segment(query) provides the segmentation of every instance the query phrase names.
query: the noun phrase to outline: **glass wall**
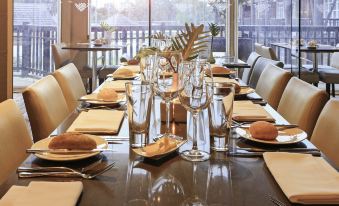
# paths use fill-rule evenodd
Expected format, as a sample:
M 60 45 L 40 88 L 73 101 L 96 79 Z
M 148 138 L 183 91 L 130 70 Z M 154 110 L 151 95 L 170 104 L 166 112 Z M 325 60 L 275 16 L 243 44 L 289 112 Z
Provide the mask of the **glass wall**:
M 249 0 L 251 1 L 243 0 L 239 0 L 239 17 L 238 21 L 239 29 L 239 59 L 246 60 L 251 52 L 254 51 L 254 43 L 261 43 L 269 47 L 271 43 L 282 42 L 290 42 L 292 34 L 292 19 L 298 17 L 292 12 L 295 8 L 295 4 L 290 0 Z
M 39 79 L 53 71 L 53 62 L 50 45 L 56 41 L 58 36 L 58 1 L 54 0 L 14 0 L 13 9 L 14 7 L 13 28 L 13 78 L 14 90 L 26 87 L 38 79 Z
M 125 45 L 121 53 L 129 58 L 134 56 L 141 46 L 149 44 L 149 33 L 153 34 L 160 31 L 170 36 L 174 35 L 184 28 L 185 23 L 204 24 L 207 31 L 208 29 L 207 23 L 213 22 L 221 26 L 222 31 L 214 42 L 214 51 L 225 51 L 225 34 L 224 30 L 225 26 L 225 3 L 220 5 L 216 4 L 214 0 L 158 0 L 154 1 L 148 0 L 92 0 L 90 13 L 91 19 L 91 38 L 99 38 L 104 36 L 104 32 L 100 27 L 100 23 L 104 22 L 116 29 L 112 34 L 114 43 Z M 113 62 L 117 59 L 113 56 Z M 116 54 L 118 57 L 120 54 Z

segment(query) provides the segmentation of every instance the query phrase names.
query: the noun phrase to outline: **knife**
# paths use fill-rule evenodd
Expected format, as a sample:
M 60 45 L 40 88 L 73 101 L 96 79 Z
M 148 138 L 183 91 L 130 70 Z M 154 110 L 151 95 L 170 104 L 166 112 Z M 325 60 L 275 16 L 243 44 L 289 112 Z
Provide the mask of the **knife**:
M 235 148 L 238 150 L 242 150 L 252 152 L 321 152 L 318 149 L 314 148 L 286 148 L 270 149 L 254 148 Z
M 299 126 L 295 124 L 272 124 L 277 127 L 290 128 L 296 128 Z M 249 124 L 247 125 L 241 125 L 240 128 L 248 128 L 252 125 Z
M 235 156 L 252 157 L 260 157 L 262 156 L 264 152 L 256 151 L 257 152 L 245 151 L 236 151 L 238 152 L 234 152 L 230 153 L 231 156 Z M 321 156 L 321 153 L 318 151 L 289 151 L 287 152 L 295 153 L 310 154 L 314 156 Z M 281 152 L 279 151 L 270 151 L 273 152 Z
M 81 154 L 88 153 L 105 152 L 111 152 L 114 150 L 110 149 L 102 149 L 84 150 L 77 150 L 59 149 L 26 149 L 26 153 L 45 153 L 62 154 Z

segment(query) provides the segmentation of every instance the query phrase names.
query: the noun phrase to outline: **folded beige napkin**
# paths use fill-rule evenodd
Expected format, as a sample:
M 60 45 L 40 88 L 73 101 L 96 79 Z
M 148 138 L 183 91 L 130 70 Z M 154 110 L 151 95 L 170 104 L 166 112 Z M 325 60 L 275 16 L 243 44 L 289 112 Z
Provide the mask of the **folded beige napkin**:
M 122 66 L 118 68 L 118 70 L 121 69 L 127 69 L 133 72 L 134 73 L 139 73 L 140 71 L 140 66 L 138 65 L 125 65 L 127 66 Z
M 124 111 L 101 110 L 96 109 L 98 110 L 92 110 L 81 112 L 80 114 L 67 131 L 70 132 L 95 133 L 108 134 L 114 134 L 118 133 L 121 122 L 123 120 L 124 116 Z
M 307 154 L 286 153 L 280 152 L 266 152 L 263 156 L 268 168 L 286 196 L 288 197 L 291 202 L 305 204 L 339 204 L 339 173 L 333 168 L 321 157 L 317 157 Z
M 275 120 L 262 106 L 258 104 L 254 104 L 253 102 L 249 101 L 234 101 L 233 110 L 233 119 L 237 121 L 269 121 L 274 122 Z
M 106 81 L 102 84 L 102 88 L 111 88 L 115 90 L 117 92 L 122 92 L 126 91 L 125 84 L 130 81 L 126 80 L 117 80 L 115 81 Z
M 83 189 L 83 185 L 80 181 L 72 182 L 41 182 L 33 181 L 27 186 L 12 186 L 9 190 L 0 201 L 0 206 L 26 206 L 30 205 L 39 206 L 61 206 L 75 206 L 81 193 Z
M 221 77 L 213 77 L 213 82 L 222 83 L 229 83 L 236 84 L 240 86 L 240 83 L 234 79 L 227 78 Z

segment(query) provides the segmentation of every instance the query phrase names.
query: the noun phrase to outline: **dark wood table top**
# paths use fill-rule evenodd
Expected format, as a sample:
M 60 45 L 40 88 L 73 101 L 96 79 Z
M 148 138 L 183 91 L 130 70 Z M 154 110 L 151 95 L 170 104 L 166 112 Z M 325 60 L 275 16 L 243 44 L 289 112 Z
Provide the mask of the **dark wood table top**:
M 77 50 L 82 51 L 106 51 L 119 50 L 123 47 L 121 46 L 110 44 L 104 44 L 100 46 L 96 46 L 92 43 L 76 43 L 74 44 L 67 44 L 61 48 L 64 49 Z
M 339 52 L 339 48 L 334 46 L 328 45 L 319 44 L 317 47 L 313 48 L 309 47 L 306 45 L 301 46 L 300 49 L 301 52 L 314 53 L 328 53 Z M 275 46 L 283 48 L 292 50 L 293 49 L 298 50 L 298 47 L 296 46 L 292 46 L 291 44 L 287 43 L 271 43 L 272 46 Z
M 198 148 L 211 152 L 211 157 L 209 161 L 194 163 L 183 160 L 177 153 L 158 160 L 148 160 L 136 155 L 129 147 L 128 141 L 121 141 L 123 144 L 112 144 L 108 146 L 115 152 L 106 152 L 92 158 L 71 162 L 54 162 L 43 160 L 31 155 L 24 161 L 23 166 L 66 166 L 78 168 L 88 165 L 102 156 L 103 164 L 116 161 L 116 167 L 92 180 L 88 180 L 77 178 L 38 178 L 18 179 L 15 171 L 0 188 L 0 198 L 13 185 L 28 185 L 30 181 L 69 181 L 78 180 L 83 182 L 84 186 L 83 192 L 77 204 L 82 206 L 107 205 L 191 205 L 187 203 L 193 200 L 202 202 L 209 205 L 261 205 L 274 205 L 265 195 L 271 195 L 288 205 L 292 205 L 285 196 L 270 173 L 261 157 L 254 157 L 248 158 L 231 156 L 224 152 L 216 152 L 210 151 L 209 144 L 208 125 L 205 129 L 206 142 Z M 230 143 L 233 147 L 239 146 L 250 147 L 260 147 L 260 145 L 249 142 L 239 137 L 233 133 Z M 78 112 L 74 111 L 56 130 L 56 134 L 64 132 L 77 116 Z M 171 124 L 175 128 L 176 134 L 186 137 L 186 123 L 175 123 Z M 276 123 L 288 123 L 268 105 L 264 107 L 276 119 Z M 119 133 L 116 137 L 128 137 L 128 122 L 125 118 Z M 314 147 L 307 139 L 295 145 L 295 147 Z M 187 143 L 181 147 L 180 151 L 191 148 L 191 144 Z M 156 114 L 161 114 L 158 105 Z M 209 117 L 204 113 L 204 122 Z M 162 130 L 162 123 L 158 130 Z M 157 116 L 158 121 L 161 117 Z

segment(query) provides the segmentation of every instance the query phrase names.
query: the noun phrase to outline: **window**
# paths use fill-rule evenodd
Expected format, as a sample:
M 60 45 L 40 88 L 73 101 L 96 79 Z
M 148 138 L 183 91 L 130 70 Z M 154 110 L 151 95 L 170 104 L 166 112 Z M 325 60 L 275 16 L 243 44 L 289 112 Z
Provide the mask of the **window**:
M 54 0 L 14 0 L 13 34 L 13 74 L 14 90 L 22 88 L 30 84 L 53 71 L 53 60 L 50 45 L 56 41 L 58 37 L 58 1 Z

